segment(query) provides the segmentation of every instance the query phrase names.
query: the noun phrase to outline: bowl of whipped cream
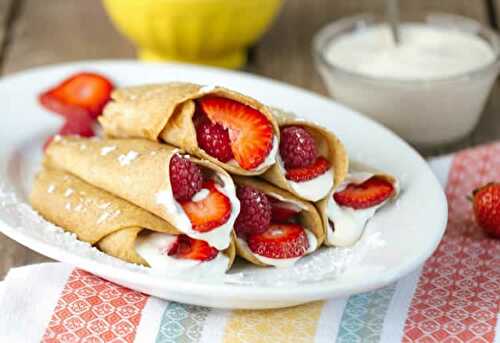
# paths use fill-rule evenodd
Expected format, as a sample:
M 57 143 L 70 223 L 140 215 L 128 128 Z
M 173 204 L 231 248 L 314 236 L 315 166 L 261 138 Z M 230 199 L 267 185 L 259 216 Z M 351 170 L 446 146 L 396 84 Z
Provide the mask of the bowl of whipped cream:
M 403 21 L 400 25 L 400 43 L 395 43 L 388 24 L 372 15 L 362 15 L 341 19 L 325 26 L 314 37 L 313 50 L 316 66 L 330 93 L 336 100 L 380 122 L 417 147 L 428 148 L 456 141 L 469 134 L 477 123 L 500 68 L 500 38 L 494 31 L 471 19 L 454 15 L 433 13 L 426 15 L 422 21 Z

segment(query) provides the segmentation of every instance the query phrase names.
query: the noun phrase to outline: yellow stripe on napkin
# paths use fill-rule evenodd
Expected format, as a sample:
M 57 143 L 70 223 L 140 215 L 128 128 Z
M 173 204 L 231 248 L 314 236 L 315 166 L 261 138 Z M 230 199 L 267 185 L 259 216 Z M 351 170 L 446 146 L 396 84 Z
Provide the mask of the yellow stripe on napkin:
M 289 308 L 273 310 L 241 310 L 233 311 L 225 328 L 224 343 L 252 342 L 269 343 L 290 342 L 313 342 L 321 313 L 325 302 L 320 301 L 299 306 Z

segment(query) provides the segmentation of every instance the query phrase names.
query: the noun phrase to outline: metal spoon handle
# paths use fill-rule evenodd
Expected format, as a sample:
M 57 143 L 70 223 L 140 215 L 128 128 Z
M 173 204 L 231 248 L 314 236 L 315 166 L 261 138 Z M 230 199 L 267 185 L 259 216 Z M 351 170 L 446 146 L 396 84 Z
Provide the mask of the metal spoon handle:
M 399 0 L 386 0 L 386 18 L 389 23 L 394 41 L 396 45 L 399 45 L 401 41 L 399 28 L 400 24 L 399 15 Z

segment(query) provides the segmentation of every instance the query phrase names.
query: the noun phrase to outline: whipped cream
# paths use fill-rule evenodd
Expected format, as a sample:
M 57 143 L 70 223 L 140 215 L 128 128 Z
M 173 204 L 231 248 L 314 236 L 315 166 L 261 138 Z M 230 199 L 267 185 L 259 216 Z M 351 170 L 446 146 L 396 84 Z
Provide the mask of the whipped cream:
M 230 245 L 232 229 L 240 210 L 240 203 L 236 196 L 236 192 L 234 184 L 230 176 L 220 173 L 215 173 L 214 178 L 218 179 L 223 183 L 222 187 L 216 180 L 216 187 L 218 191 L 227 196 L 231 204 L 231 214 L 228 220 L 222 225 L 207 232 L 200 232 L 193 230 L 191 222 L 189 218 L 184 211 L 182 206 L 174 199 L 170 183 L 167 187 L 156 194 L 156 202 L 161 205 L 171 217 L 172 224 L 179 230 L 192 238 L 205 241 L 213 247 L 219 250 L 224 250 Z M 203 198 L 203 193 L 199 196 L 196 193 L 195 198 Z
M 169 256 L 165 253 L 173 245 L 176 240 L 176 236 L 165 233 L 152 232 L 146 235 L 141 235 L 137 238 L 135 246 L 136 252 L 140 256 L 149 264 L 151 268 L 162 274 L 175 274 L 189 270 L 193 273 L 207 275 L 219 274 L 220 275 L 225 273 L 229 266 L 229 258 L 222 253 L 219 252 L 215 258 L 208 261 L 204 261 L 185 259 L 180 259 Z
M 375 206 L 364 209 L 354 209 L 349 207 L 339 206 L 335 201 L 333 196 L 334 192 L 332 191 L 328 194 L 327 207 L 327 215 L 328 219 L 327 228 L 327 235 L 326 239 L 328 243 L 336 246 L 340 246 L 344 247 L 351 246 L 359 240 L 367 223 L 374 215 L 377 210 L 390 200 L 390 198 Z M 365 172 L 353 172 L 347 176 L 343 182 L 335 192 L 339 192 L 345 189 L 347 185 L 353 183 L 357 184 L 362 183 L 376 174 Z M 394 184 L 396 195 L 398 192 L 398 182 Z M 330 224 L 334 222 L 334 227 Z
M 287 268 L 292 266 L 299 260 L 304 256 L 313 252 L 317 249 L 318 243 L 315 235 L 309 230 L 305 229 L 309 244 L 309 247 L 303 256 L 296 257 L 292 258 L 285 258 L 283 259 L 271 258 L 256 254 L 251 251 L 246 241 L 238 237 L 238 242 L 258 260 L 263 263 L 269 266 L 273 266 L 279 268 Z
M 302 182 L 297 182 L 286 179 L 288 183 L 295 192 L 301 197 L 310 201 L 317 201 L 322 199 L 328 195 L 334 184 L 334 172 L 331 167 L 329 170 L 322 174 L 310 180 Z M 283 162 L 279 154 L 277 154 L 276 159 L 277 164 L 282 174 L 286 176 L 286 170 Z

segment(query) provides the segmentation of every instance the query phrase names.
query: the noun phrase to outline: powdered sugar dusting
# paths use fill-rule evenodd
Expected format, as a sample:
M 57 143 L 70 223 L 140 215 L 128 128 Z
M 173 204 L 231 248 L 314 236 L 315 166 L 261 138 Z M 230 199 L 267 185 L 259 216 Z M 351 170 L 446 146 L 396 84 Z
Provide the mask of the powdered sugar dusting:
M 199 89 L 199 92 L 203 94 L 209 93 L 214 91 L 216 87 L 217 86 L 211 85 L 205 85 Z
M 139 153 L 135 151 L 130 151 L 125 155 L 123 155 L 123 154 L 118 157 L 118 162 L 119 162 L 121 166 L 125 166 L 130 165 L 131 162 L 136 159 L 139 155 Z
M 66 197 L 70 197 L 74 192 L 75 191 L 71 188 L 69 188 L 65 191 L 64 196 Z
M 53 193 L 55 189 L 55 185 L 54 184 L 50 184 L 47 190 L 48 193 Z
M 105 209 L 107 208 L 112 204 L 108 202 L 105 203 L 103 203 L 96 206 L 100 209 Z
M 100 224 L 106 221 L 110 215 L 110 213 L 106 212 L 105 212 L 101 214 L 97 220 L 96 224 Z
M 105 156 L 108 155 L 108 154 L 116 149 L 116 146 L 107 146 L 102 148 L 101 147 L 100 154 L 101 156 Z

